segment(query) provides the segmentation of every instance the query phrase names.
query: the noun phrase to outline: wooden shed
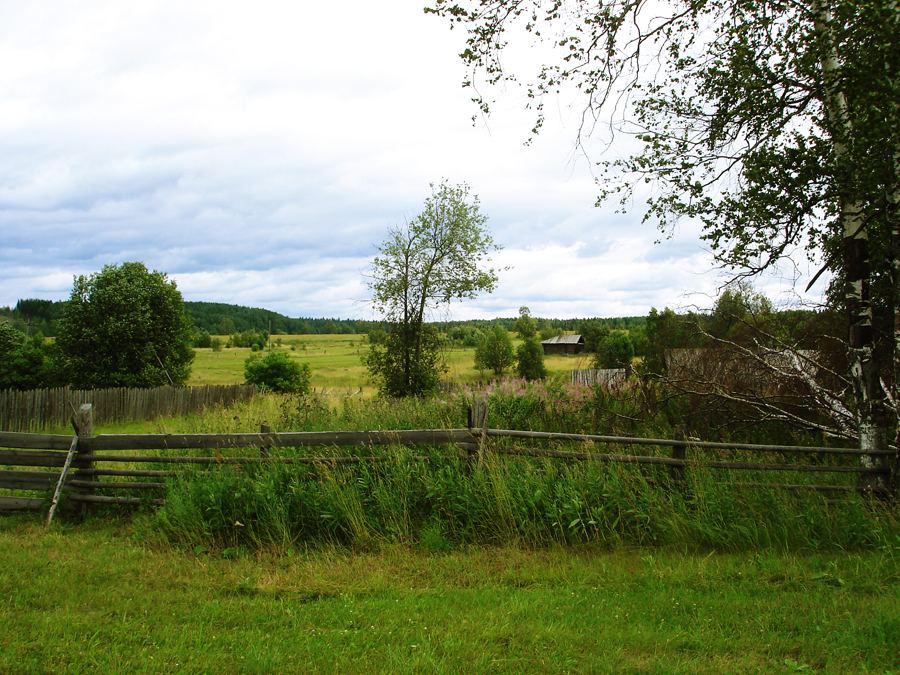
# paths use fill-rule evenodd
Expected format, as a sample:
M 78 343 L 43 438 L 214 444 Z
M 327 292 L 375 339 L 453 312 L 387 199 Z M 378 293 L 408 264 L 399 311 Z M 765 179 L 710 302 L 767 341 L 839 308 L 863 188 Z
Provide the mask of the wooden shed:
M 573 355 L 578 354 L 584 350 L 585 345 L 584 338 L 580 335 L 561 335 L 541 342 L 545 355 Z

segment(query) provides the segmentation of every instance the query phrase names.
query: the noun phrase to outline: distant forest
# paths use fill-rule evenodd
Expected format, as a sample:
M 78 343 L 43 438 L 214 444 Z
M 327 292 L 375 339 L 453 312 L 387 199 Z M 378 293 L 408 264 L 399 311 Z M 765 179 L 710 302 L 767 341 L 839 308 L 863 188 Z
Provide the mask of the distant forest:
M 387 328 L 380 322 L 352 319 L 328 318 L 291 318 L 270 310 L 221 303 L 201 302 L 185 302 L 186 311 L 191 317 L 196 332 L 205 331 L 212 335 L 231 335 L 248 331 L 262 332 L 266 331 L 272 334 L 348 334 L 367 333 L 374 328 Z M 0 306 L 0 316 L 13 323 L 16 328 L 29 335 L 40 333 L 48 337 L 56 336 L 56 327 L 65 302 L 35 299 L 18 300 L 14 308 Z M 518 317 L 501 317 L 489 320 L 445 321 L 432 323 L 442 332 L 450 332 L 454 327 L 465 326 L 484 328 L 498 323 L 511 332 Z M 621 317 L 605 319 L 594 319 L 611 330 L 641 330 L 646 323 L 646 317 Z M 549 328 L 557 332 L 576 331 L 587 319 L 542 319 L 535 317 L 543 328 Z

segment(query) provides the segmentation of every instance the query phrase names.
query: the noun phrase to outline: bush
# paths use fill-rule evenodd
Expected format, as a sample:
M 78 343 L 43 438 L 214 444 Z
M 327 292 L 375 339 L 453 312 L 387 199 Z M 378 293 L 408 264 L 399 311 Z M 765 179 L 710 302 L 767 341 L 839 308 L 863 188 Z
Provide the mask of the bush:
M 277 392 L 293 392 L 308 393 L 310 389 L 310 383 L 311 371 L 308 363 L 300 363 L 292 359 L 284 352 L 275 352 L 261 358 L 258 354 L 250 356 L 245 362 L 244 370 L 246 382 Z

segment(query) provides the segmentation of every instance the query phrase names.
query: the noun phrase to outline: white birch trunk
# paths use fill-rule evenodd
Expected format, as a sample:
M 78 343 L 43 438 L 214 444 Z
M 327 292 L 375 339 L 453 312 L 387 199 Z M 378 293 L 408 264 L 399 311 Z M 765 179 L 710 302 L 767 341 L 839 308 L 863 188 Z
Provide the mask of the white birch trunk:
M 873 353 L 872 310 L 869 295 L 869 274 L 868 235 L 864 218 L 864 206 L 849 186 L 840 186 L 842 194 L 841 224 L 844 238 L 844 262 L 846 278 L 846 301 L 849 317 L 849 343 L 850 371 L 857 407 L 860 447 L 874 453 L 861 456 L 861 465 L 868 468 L 885 467 L 885 456 L 874 454 L 888 450 L 888 419 L 886 397 Z M 815 25 L 820 38 L 820 62 L 826 86 L 825 104 L 831 125 L 836 156 L 839 162 L 849 160 L 848 140 L 852 137 L 853 125 L 845 94 L 840 85 L 839 73 L 841 65 L 835 50 L 831 14 L 823 0 L 814 0 L 813 7 L 816 16 Z M 876 489 L 888 487 L 880 476 L 864 475 L 861 486 Z

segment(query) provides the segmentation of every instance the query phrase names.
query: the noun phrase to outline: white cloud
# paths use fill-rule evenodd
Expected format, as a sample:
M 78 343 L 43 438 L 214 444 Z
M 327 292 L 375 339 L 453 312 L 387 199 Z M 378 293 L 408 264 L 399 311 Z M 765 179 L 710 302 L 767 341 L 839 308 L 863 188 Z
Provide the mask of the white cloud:
M 480 197 L 496 241 L 506 247 L 498 261 L 513 266 L 494 295 L 452 307 L 456 317 L 511 315 L 523 304 L 546 316 L 645 314 L 651 305 L 677 304 L 685 289 L 714 290 L 716 278 L 691 226 L 675 239 L 654 248 L 657 232 L 634 215 L 593 208 L 597 189 L 587 160 L 573 161 L 572 111 L 560 106 L 530 148 L 523 145 L 532 120 L 517 94 L 500 101 L 488 125 L 470 126 L 470 93 L 460 88 L 463 31 L 451 31 L 414 1 L 319 3 L 278 0 L 257 3 L 148 1 L 140 4 L 93 0 L 73 4 L 12 0 L 0 8 L 0 304 L 28 297 L 64 298 L 74 275 L 98 271 L 103 265 L 137 259 L 176 278 L 186 298 L 266 307 L 293 316 L 365 316 L 365 285 L 360 272 L 389 227 L 417 213 L 433 181 L 468 182 Z

